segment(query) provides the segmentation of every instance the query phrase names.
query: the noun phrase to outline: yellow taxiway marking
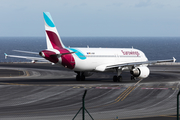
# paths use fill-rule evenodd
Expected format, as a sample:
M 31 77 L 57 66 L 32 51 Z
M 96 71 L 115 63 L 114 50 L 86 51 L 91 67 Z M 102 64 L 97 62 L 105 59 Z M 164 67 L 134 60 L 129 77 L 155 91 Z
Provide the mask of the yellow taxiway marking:
M 116 101 L 120 100 L 125 94 L 126 96 L 126 94 L 131 88 L 132 87 L 128 87 L 125 91 L 118 96 L 115 100 Z
M 133 91 L 136 87 L 137 86 L 133 86 L 129 87 L 114 100 L 117 102 L 119 102 L 121 100 L 122 101 Z
M 140 83 L 143 79 L 142 79 L 138 81 L 134 86 L 135 86 Z
M 143 79 L 139 80 L 136 84 L 133 85 L 135 86 L 131 86 L 129 87 L 114 100 L 117 102 L 119 102 L 121 100 L 122 101 L 132 92 Z
M 133 87 L 130 87 L 133 89 L 129 89 L 131 90 L 120 100 L 122 101 L 133 91 L 136 87 L 137 86 Z
M 30 76 L 29 72 L 27 71 L 25 71 L 26 75 L 26 76 Z
M 91 107 L 88 108 L 91 108 L 103 107 L 111 105 L 118 103 L 120 100 L 122 101 L 136 88 L 138 83 L 140 83 L 142 80 L 143 79 L 139 80 L 136 84 L 133 85 L 135 86 L 131 86 L 129 87 L 115 99 L 115 101 L 107 104 L 99 105 Z

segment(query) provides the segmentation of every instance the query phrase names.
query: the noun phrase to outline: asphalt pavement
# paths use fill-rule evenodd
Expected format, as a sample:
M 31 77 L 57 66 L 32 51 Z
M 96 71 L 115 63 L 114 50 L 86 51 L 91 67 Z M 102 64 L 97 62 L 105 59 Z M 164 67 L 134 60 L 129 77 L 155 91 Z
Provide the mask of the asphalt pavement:
M 94 73 L 94 75 L 86 79 L 86 81 L 76 81 L 74 72 L 59 66 L 53 66 L 49 64 L 9 64 L 0 64 L 0 72 L 5 73 L 4 76 L 0 76 L 0 118 L 8 120 L 17 120 L 21 119 L 26 120 L 34 119 L 41 120 L 58 119 L 67 120 L 72 119 L 82 105 L 82 97 L 85 90 L 87 90 L 87 94 L 85 100 L 85 106 L 95 120 L 116 120 L 118 115 L 118 120 L 139 120 L 143 119 L 152 120 L 161 119 L 165 120 L 176 119 L 176 96 L 180 88 L 179 84 L 180 76 L 179 72 L 180 66 L 168 66 L 164 65 L 154 66 L 150 66 L 151 73 L 148 79 L 131 81 L 130 78 L 130 74 L 126 72 L 122 74 L 123 80 L 119 83 L 112 82 L 112 77 L 114 73 Z M 82 119 L 81 112 L 80 112 L 76 119 Z M 90 119 L 87 114 L 86 115 L 86 119 Z M 12 73 L 12 77 L 8 75 Z

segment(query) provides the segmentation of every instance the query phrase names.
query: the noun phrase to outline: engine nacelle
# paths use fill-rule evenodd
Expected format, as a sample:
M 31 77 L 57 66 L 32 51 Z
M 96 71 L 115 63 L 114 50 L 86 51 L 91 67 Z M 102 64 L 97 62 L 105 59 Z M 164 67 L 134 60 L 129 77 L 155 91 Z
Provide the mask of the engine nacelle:
M 143 66 L 141 67 L 140 67 L 132 69 L 131 73 L 134 77 L 141 78 L 147 78 L 149 75 L 150 71 L 148 67 L 144 66 Z

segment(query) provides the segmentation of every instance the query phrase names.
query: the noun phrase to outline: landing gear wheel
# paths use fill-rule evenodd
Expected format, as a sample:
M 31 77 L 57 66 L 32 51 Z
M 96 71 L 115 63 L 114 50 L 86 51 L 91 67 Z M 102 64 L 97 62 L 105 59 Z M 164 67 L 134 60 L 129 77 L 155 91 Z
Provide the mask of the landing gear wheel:
M 120 82 L 122 80 L 122 76 L 118 76 L 117 78 L 117 82 Z
M 85 79 L 85 75 L 84 74 L 80 72 L 75 72 L 77 73 L 76 78 L 77 81 L 84 81 Z
M 85 76 L 83 75 L 81 75 L 81 81 L 85 81 Z
M 119 78 L 117 76 L 113 76 L 113 81 L 116 82 L 117 82 L 117 78 Z
M 79 75 L 80 74 L 76 75 L 76 80 L 79 81 L 81 80 L 81 76 Z
M 120 82 L 122 80 L 122 76 L 113 76 L 113 81 L 116 82 Z
M 131 80 L 135 80 L 135 77 L 133 76 L 131 76 Z

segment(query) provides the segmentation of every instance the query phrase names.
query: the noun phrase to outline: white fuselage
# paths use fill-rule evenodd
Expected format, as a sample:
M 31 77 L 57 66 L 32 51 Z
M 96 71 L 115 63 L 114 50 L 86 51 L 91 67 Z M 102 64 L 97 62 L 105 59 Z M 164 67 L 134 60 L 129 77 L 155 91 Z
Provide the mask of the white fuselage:
M 96 69 L 98 66 L 105 65 L 113 65 L 129 63 L 136 62 L 141 62 L 148 61 L 148 60 L 143 52 L 139 50 L 132 48 L 72 48 L 77 50 L 82 54 L 72 54 L 74 58 L 74 61 L 71 62 L 75 62 L 75 66 L 73 70 L 76 71 L 96 71 Z M 68 49 L 71 51 L 71 48 L 67 48 Z

